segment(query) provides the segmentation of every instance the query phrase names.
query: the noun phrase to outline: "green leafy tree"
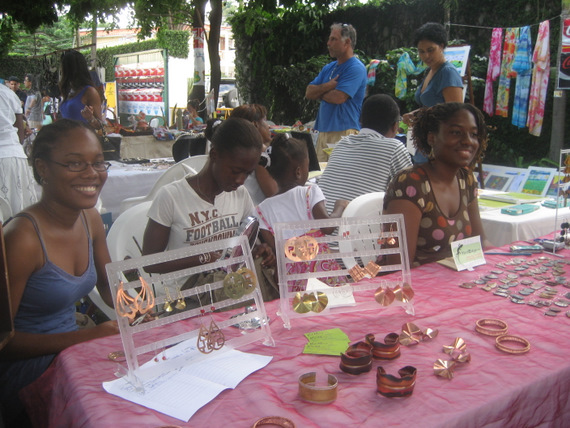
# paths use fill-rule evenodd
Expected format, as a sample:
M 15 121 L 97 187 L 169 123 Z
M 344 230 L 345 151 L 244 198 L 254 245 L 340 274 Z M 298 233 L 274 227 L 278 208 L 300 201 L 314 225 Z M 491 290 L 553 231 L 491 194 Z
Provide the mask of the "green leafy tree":
M 62 16 L 58 21 L 50 25 L 42 25 L 33 32 L 28 31 L 22 24 L 16 23 L 14 27 L 14 32 L 16 40 L 11 50 L 12 54 L 26 55 L 33 56 L 47 54 L 57 50 L 73 48 L 73 27 L 70 21 Z
M 204 27 L 206 5 L 208 0 L 195 0 L 188 2 L 181 0 L 135 0 L 134 7 L 136 19 L 140 23 L 141 29 L 140 37 L 149 36 L 154 29 L 180 29 L 188 25 L 197 28 Z M 210 32 L 207 38 L 207 43 L 211 69 L 211 86 L 215 92 L 215 99 L 217 99 L 219 91 L 219 84 L 221 77 L 219 50 L 219 42 L 223 11 L 223 0 L 210 0 L 211 11 L 209 16 Z M 193 87 L 190 98 L 205 99 L 205 88 L 201 85 Z

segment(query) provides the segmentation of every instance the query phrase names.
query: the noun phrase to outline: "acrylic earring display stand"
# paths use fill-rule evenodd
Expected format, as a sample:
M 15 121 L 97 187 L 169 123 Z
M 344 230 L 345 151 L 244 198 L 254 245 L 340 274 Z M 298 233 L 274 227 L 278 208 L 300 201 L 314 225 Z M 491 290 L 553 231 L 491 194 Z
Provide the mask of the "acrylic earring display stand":
M 413 294 L 403 218 L 402 214 L 371 217 L 359 217 L 279 223 L 275 227 L 275 236 L 280 292 L 280 315 L 286 328 L 290 328 L 292 319 L 374 309 L 382 310 L 390 306 L 402 306 L 407 313 L 413 314 Z M 292 261 L 290 257 L 292 250 L 298 256 L 307 257 L 302 248 L 294 250 L 296 239 L 309 231 L 323 228 L 337 228 L 337 234 L 314 237 L 313 244 L 326 245 L 330 248 L 329 252 L 320 251 L 315 255 L 308 251 L 310 259 L 299 261 Z M 379 275 L 367 274 L 365 269 L 370 263 L 380 265 Z M 306 307 L 311 307 L 310 302 L 315 302 L 313 309 L 299 308 L 306 302 Z M 367 275 L 359 280 L 358 271 Z M 386 255 L 390 259 L 386 263 Z
M 245 235 L 233 238 L 108 264 L 106 269 L 115 304 L 119 285 L 131 296 L 135 296 L 141 286 L 139 275 L 148 283 L 155 294 L 154 308 L 149 315 L 160 314 L 149 321 L 138 323 L 139 314 L 133 321 L 117 312 L 117 319 L 123 344 L 127 367 L 119 370 L 136 389 L 143 391 L 143 381 L 231 349 L 235 349 L 250 343 L 261 340 L 265 345 L 274 346 L 260 289 L 258 284 L 252 292 L 237 299 L 228 298 L 223 292 L 225 275 L 244 267 L 255 273 L 255 268 L 248 242 Z M 212 318 L 224 335 L 225 343 L 223 347 L 208 354 L 195 353 L 192 357 L 168 359 L 160 357 L 165 349 L 184 341 L 197 343 L 201 327 L 210 325 Z M 146 274 L 145 267 L 201 255 L 203 260 L 208 261 L 205 255 L 214 252 L 225 254 L 222 258 L 191 267 L 159 274 Z M 214 270 L 220 272 L 215 281 L 188 289 L 180 290 L 181 286 L 193 275 L 207 274 Z M 171 302 L 173 307 L 181 297 L 186 303 L 185 308 L 168 312 L 164 311 L 165 303 Z M 226 307 L 247 307 L 248 310 L 236 316 L 234 311 L 223 311 Z M 235 326 L 248 323 L 252 325 L 261 324 L 258 328 L 244 330 Z M 153 359 L 158 363 L 149 368 L 141 367 L 142 363 Z M 164 287 L 169 287 L 169 293 L 164 292 Z

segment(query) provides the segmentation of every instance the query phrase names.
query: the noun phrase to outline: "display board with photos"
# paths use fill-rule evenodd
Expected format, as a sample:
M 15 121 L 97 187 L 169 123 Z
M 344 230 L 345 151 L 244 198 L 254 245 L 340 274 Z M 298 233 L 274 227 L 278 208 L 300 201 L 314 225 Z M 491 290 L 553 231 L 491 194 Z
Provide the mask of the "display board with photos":
M 548 168 L 529 166 L 527 176 L 525 180 L 518 191 L 521 193 L 531 195 L 544 197 L 547 193 L 550 185 L 558 171 L 554 168 Z
M 280 294 L 280 315 L 286 328 L 290 328 L 293 319 L 314 316 L 334 315 L 339 313 L 401 306 L 408 313 L 413 314 L 413 292 L 403 216 L 399 214 L 370 217 L 356 217 L 279 223 L 275 224 L 275 238 Z
M 524 183 L 528 175 L 528 169 L 487 164 L 482 164 L 483 174 L 483 181 L 485 184 L 485 189 L 509 192 L 518 192 L 521 187 Z M 512 179 L 508 185 L 506 185 L 507 181 L 503 180 L 504 177 L 512 177 Z M 487 182 L 491 186 L 496 186 L 494 187 L 488 187 Z
M 143 381 L 189 364 L 186 358 L 168 359 L 164 357 L 164 350 L 184 341 L 196 341 L 196 348 L 202 353 L 197 357 L 192 357 L 193 363 L 228 349 L 234 349 L 255 341 L 261 341 L 268 346 L 274 346 L 262 297 L 247 237 L 237 237 L 107 264 L 106 269 L 113 296 L 127 367 L 121 367 L 121 373 L 137 389 L 143 391 Z M 158 363 L 148 367 L 141 367 L 145 362 L 154 360 Z M 169 270 L 164 273 L 146 273 L 157 270 Z M 196 262 L 196 266 L 180 268 Z

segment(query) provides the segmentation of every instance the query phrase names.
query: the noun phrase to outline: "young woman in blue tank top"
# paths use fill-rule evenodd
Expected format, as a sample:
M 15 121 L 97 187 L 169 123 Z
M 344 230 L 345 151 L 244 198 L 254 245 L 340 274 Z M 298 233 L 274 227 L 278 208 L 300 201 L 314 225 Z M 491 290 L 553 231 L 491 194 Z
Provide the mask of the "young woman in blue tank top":
M 18 391 L 41 375 L 59 352 L 72 345 L 96 338 L 119 333 L 116 321 L 109 321 L 90 329 L 78 330 L 75 320 L 75 302 L 89 293 L 95 284 L 107 304 L 113 306 L 104 268 L 110 261 L 101 217 L 94 207 L 107 177 L 108 164 L 104 159 L 101 145 L 95 134 L 84 123 L 62 119 L 54 123 L 43 127 L 35 139 L 31 154 L 34 176 L 43 189 L 41 200 L 23 211 L 5 226 L 5 238 L 11 302 L 14 318 L 15 336 L 0 353 L 0 402 L 7 425 L 12 426 L 24 410 L 17 397 Z
M 60 115 L 64 118 L 82 121 L 88 123 L 93 129 L 97 130 L 101 128 L 102 114 L 101 110 L 102 100 L 100 94 L 94 86 L 87 64 L 85 57 L 79 52 L 71 49 L 63 54 L 61 60 L 61 78 L 59 83 L 60 91 L 62 95 L 62 101 L 60 105 Z

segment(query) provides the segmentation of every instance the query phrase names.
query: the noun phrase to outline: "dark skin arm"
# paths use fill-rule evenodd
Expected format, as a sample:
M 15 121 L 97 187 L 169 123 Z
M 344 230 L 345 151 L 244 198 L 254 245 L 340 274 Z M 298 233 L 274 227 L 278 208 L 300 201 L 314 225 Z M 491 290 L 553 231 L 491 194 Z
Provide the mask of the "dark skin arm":
M 256 179 L 261 189 L 266 197 L 270 197 L 275 195 L 278 190 L 278 186 L 275 180 L 271 176 L 267 170 L 264 166 L 258 165 L 255 170 Z
M 143 255 L 154 254 L 165 251 L 168 243 L 171 228 L 160 224 L 149 218 L 145 231 L 143 241 Z M 205 262 L 212 262 L 219 258 L 221 254 L 218 252 L 213 252 L 201 259 L 200 255 L 196 255 L 180 259 L 145 267 L 145 270 L 150 273 L 166 273 L 187 268 L 201 264 Z
M 20 143 L 24 142 L 25 134 L 25 126 L 23 116 L 23 114 L 16 114 L 16 120 L 14 124 L 14 127 L 16 127 L 18 131 L 18 135 Z
M 350 201 L 346 200 L 340 199 L 335 201 L 335 206 L 334 204 L 333 210 L 329 216 L 325 204 L 325 200 L 321 201 L 314 206 L 312 212 L 314 219 L 340 218 L 346 207 Z M 321 231 L 325 234 L 332 234 L 336 228 L 332 227 L 330 228 L 322 228 Z
M 153 254 L 161 252 L 165 250 L 167 246 L 170 233 L 170 227 L 164 226 L 149 218 L 143 240 L 143 255 Z M 221 252 L 211 252 L 203 258 L 198 255 L 149 266 L 144 269 L 150 273 L 166 273 L 187 268 L 205 263 L 210 263 L 216 260 L 221 256 Z M 264 244 L 254 246 L 252 253 L 254 258 L 263 257 L 263 266 L 273 266 L 277 263 L 274 253 L 268 245 Z

